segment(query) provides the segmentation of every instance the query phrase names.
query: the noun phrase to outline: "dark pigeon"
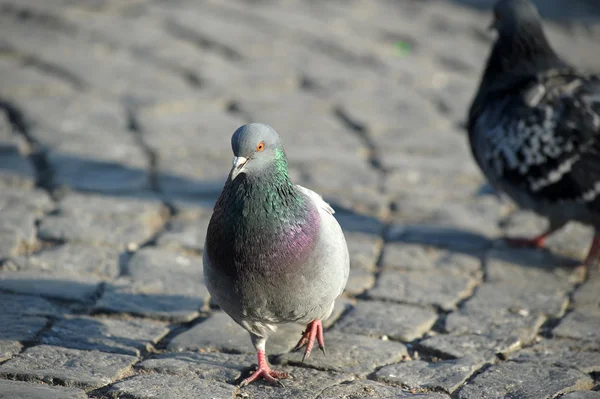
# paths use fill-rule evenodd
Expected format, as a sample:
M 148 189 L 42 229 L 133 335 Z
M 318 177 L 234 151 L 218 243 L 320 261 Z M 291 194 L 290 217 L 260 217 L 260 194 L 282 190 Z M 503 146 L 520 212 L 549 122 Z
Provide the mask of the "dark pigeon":
M 258 370 L 242 382 L 242 386 L 261 378 L 272 383 L 279 383 L 279 379 L 286 378 L 288 374 L 271 370 L 265 356 L 265 342 L 280 324 L 295 322 L 309 325 L 296 348 L 306 345 L 305 358 L 309 356 L 315 340 L 324 349 L 322 320 L 331 314 L 335 300 L 343 291 L 349 274 L 349 255 L 343 232 L 333 215 L 334 211 L 319 195 L 290 181 L 286 156 L 278 134 L 269 126 L 253 123 L 238 128 L 231 139 L 234 154 L 233 167 L 217 202 L 208 228 L 203 262 L 206 284 L 211 295 L 223 311 L 249 332 L 258 356 Z
M 585 264 L 597 262 L 600 252 L 600 156 L 600 77 L 581 73 L 558 56 L 549 44 L 542 27 L 541 18 L 533 4 L 526 0 L 500 0 L 495 7 L 493 28 L 499 33 L 490 55 L 477 93 L 469 111 L 468 122 L 469 141 L 475 159 L 489 181 L 497 190 L 506 194 L 522 208 L 532 210 L 549 219 L 549 230 L 534 238 L 508 238 L 509 242 L 516 245 L 542 246 L 546 237 L 570 221 L 577 221 L 594 227 L 597 231 Z

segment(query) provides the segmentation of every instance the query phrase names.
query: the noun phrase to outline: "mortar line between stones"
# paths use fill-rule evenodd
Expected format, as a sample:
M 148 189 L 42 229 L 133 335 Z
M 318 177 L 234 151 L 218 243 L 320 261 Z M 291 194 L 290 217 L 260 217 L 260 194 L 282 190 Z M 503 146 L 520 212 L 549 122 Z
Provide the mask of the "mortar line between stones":
M 28 159 L 34 167 L 36 182 L 36 187 L 43 189 L 49 195 L 52 200 L 56 200 L 55 192 L 56 188 L 54 181 L 54 171 L 47 157 L 47 153 L 48 149 L 44 148 L 36 138 L 30 132 L 30 124 L 21 108 L 15 103 L 5 99 L 0 98 L 0 108 L 6 112 L 10 123 L 15 133 L 21 136 L 25 141 L 28 147 Z

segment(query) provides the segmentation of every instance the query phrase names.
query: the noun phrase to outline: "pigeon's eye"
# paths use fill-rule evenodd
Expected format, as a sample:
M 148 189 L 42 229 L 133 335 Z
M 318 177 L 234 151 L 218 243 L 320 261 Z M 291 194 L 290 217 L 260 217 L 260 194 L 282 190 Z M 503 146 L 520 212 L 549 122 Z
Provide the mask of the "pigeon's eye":
M 502 18 L 501 19 L 501 15 L 498 11 L 494 11 L 494 18 L 497 20 L 501 20 Z
M 260 151 L 259 152 L 264 150 L 265 146 L 264 142 L 262 142 L 258 144 L 256 148 L 256 151 Z

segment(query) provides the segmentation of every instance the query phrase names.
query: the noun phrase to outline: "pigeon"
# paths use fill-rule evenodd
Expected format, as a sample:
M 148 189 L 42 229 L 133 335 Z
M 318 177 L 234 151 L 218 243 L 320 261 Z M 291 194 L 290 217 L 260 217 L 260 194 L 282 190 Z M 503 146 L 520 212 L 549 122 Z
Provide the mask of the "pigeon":
M 572 220 L 594 227 L 595 233 L 585 264 L 590 265 L 598 261 L 600 249 L 600 80 L 598 76 L 582 73 L 558 56 L 546 38 L 538 11 L 529 0 L 501 0 L 494 6 L 494 19 L 492 27 L 498 35 L 490 54 L 476 94 L 470 107 L 467 126 L 469 141 L 473 156 L 490 183 L 498 192 L 506 194 L 521 208 L 531 210 L 549 220 L 549 228 L 535 238 L 507 238 L 510 245 L 542 247 L 547 237 Z
M 271 370 L 265 355 L 266 341 L 279 325 L 294 322 L 308 325 L 295 349 L 306 346 L 303 361 L 309 356 L 316 339 L 320 348 L 325 352 L 322 321 L 332 313 L 335 300 L 344 290 L 349 275 L 349 253 L 342 229 L 333 215 L 335 211 L 315 192 L 291 182 L 286 154 L 278 133 L 268 125 L 253 123 L 239 127 L 233 134 L 231 142 L 234 155 L 232 167 L 213 212 L 207 231 L 203 261 L 205 281 L 212 298 L 233 320 L 249 332 L 253 344 L 257 352 L 258 369 L 239 385 L 244 386 L 261 378 L 270 383 L 282 386 L 280 379 L 287 378 L 288 373 Z

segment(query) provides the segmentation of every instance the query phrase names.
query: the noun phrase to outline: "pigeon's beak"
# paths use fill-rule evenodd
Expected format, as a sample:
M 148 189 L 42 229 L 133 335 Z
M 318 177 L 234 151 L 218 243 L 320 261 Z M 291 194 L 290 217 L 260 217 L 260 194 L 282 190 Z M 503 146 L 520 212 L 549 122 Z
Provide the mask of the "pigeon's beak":
M 233 181 L 237 176 L 240 173 L 244 170 L 244 166 L 247 162 L 249 158 L 241 157 L 234 157 L 233 160 L 233 166 L 231 172 L 231 180 Z

